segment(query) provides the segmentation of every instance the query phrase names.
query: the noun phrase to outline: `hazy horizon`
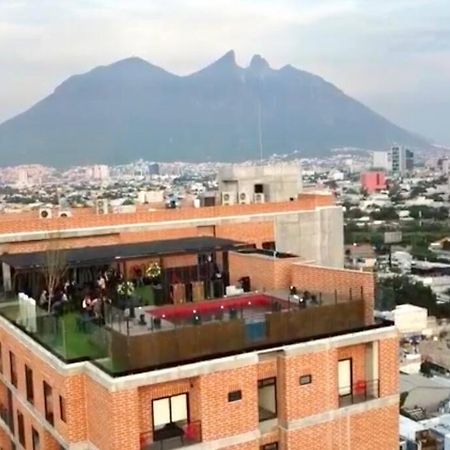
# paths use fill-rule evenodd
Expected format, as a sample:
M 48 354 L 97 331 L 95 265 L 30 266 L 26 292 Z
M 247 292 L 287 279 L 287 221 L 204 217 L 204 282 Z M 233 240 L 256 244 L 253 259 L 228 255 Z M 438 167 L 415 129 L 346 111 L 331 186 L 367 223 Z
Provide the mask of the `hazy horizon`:
M 54 0 L 42 0 L 38 3 L 31 0 L 0 1 L 0 122 L 16 115 L 52 92 L 56 86 L 70 76 L 132 56 L 137 56 L 177 74 L 191 73 L 210 63 L 231 49 L 235 50 L 238 64 L 246 66 L 253 54 L 262 54 L 275 69 L 287 64 L 319 75 L 397 124 L 441 143 L 450 143 L 450 132 L 445 119 L 450 113 L 450 28 L 450 3 L 440 0 L 282 0 L 276 3 L 265 0 L 242 0 L 231 5 L 224 0 L 172 0 L 169 7 L 164 1 L 129 0 L 125 5 L 117 0 L 84 0 L 61 2 Z

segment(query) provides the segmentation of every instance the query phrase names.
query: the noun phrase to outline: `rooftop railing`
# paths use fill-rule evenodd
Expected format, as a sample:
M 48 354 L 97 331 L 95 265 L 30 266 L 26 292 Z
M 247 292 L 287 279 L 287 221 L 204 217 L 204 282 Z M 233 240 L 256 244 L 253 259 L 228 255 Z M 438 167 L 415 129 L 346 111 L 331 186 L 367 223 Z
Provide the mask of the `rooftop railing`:
M 105 314 L 106 323 L 70 310 L 57 315 L 37 307 L 28 309 L 21 307 L 18 300 L 0 304 L 0 314 L 17 327 L 66 363 L 89 360 L 112 376 L 118 376 L 232 355 L 239 353 L 264 349 L 308 340 L 314 337 L 320 338 L 384 325 L 366 324 L 364 299 L 356 295 L 346 298 L 331 294 L 327 296 L 316 294 L 316 302 L 309 301 L 303 304 L 272 298 L 266 308 L 256 308 L 226 309 L 213 313 L 191 315 L 182 320 L 169 320 L 155 324 L 156 309 L 145 312 L 145 322 L 140 323 L 141 319 L 136 310 L 135 319 L 128 315 L 125 319 L 123 311 L 111 310 L 122 316 L 119 322 L 113 318 L 114 314 Z M 211 300 L 192 305 L 211 305 Z M 223 305 L 227 305 L 228 299 L 223 299 Z M 248 295 L 250 303 L 253 295 Z

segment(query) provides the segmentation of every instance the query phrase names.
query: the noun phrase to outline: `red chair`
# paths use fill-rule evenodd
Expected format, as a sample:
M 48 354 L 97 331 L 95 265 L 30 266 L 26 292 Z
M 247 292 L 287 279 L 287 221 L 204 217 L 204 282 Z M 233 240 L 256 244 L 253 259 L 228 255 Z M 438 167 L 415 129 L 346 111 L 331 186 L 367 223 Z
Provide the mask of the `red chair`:
M 198 432 L 196 425 L 193 423 L 189 423 L 185 425 L 183 429 L 184 433 L 184 438 L 190 441 L 196 441 L 197 439 L 197 430 Z
M 362 380 L 359 380 L 355 385 L 355 394 L 358 395 L 364 395 L 365 397 L 367 390 L 367 385 L 366 381 Z

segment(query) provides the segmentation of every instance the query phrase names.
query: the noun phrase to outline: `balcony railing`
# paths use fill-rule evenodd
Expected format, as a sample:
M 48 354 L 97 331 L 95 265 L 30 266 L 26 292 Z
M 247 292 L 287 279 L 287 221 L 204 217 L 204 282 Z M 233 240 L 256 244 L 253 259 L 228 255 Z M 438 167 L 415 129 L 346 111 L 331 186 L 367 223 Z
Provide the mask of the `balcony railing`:
M 379 379 L 373 380 L 361 380 L 349 386 L 343 386 L 339 388 L 339 407 L 343 407 L 375 399 L 379 397 Z
M 201 421 L 193 421 L 181 425 L 174 423 L 170 423 L 159 429 L 152 432 L 141 433 L 140 440 L 141 450 L 169 450 L 181 448 L 202 442 L 201 431 Z

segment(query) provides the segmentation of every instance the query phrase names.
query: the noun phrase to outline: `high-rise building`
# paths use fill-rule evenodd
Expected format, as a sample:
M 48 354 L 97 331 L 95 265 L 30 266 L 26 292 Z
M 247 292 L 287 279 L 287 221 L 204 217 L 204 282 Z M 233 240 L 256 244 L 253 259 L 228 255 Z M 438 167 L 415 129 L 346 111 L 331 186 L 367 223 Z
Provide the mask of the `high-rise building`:
M 413 170 L 414 164 L 414 153 L 408 149 L 402 146 L 393 146 L 391 149 L 392 171 L 395 174 L 403 175 Z
M 337 254 L 342 254 L 342 210 L 329 195 L 301 194 L 294 200 L 142 212 L 131 215 L 73 215 L 63 221 L 26 216 L 0 222 L 0 235 L 9 251 L 1 255 L 3 288 L 9 299 L 0 305 L 0 447 L 6 450 L 18 448 L 54 450 L 65 448 L 110 450 L 217 449 L 250 450 L 333 450 L 337 448 L 391 450 L 399 447 L 398 334 L 392 323 L 374 321 L 374 274 L 344 270 Z M 72 281 L 70 308 L 55 300 L 49 310 L 43 295 L 49 240 L 64 250 L 64 275 Z M 113 301 L 89 305 L 100 291 Z M 106 271 L 108 280 L 95 284 L 98 274 Z M 138 294 L 132 302 L 128 295 L 135 289 Z M 295 251 L 287 252 L 289 239 Z

